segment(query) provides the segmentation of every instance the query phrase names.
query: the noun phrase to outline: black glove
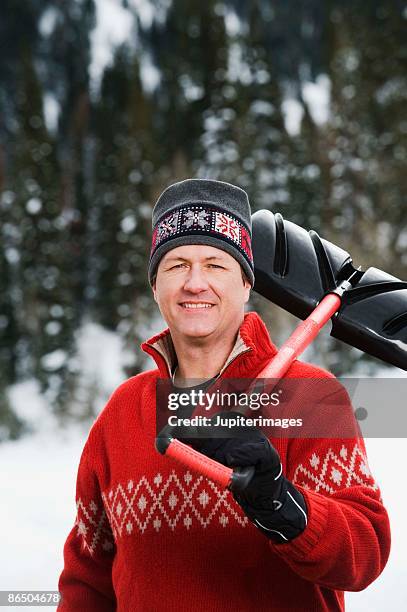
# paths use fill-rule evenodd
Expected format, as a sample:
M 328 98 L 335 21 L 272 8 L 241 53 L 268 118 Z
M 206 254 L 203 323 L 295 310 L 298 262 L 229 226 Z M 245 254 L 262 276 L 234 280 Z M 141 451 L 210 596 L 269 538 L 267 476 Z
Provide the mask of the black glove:
M 283 476 L 280 456 L 263 432 L 252 426 L 229 427 L 226 425 L 213 427 L 213 432 L 216 437 L 195 437 L 202 434 L 201 428 L 195 428 L 191 433 L 192 437 L 188 437 L 188 431 L 179 431 L 181 440 L 207 456 L 229 467 L 242 467 L 255 466 L 255 472 L 247 487 L 241 492 L 232 494 L 245 513 L 264 534 L 277 543 L 287 542 L 298 536 L 305 528 L 307 521 L 307 508 L 302 494 Z M 212 418 L 212 422 L 217 416 L 228 421 L 237 417 L 245 419 L 240 413 L 231 411 L 221 413 Z M 209 430 L 205 427 L 206 436 Z M 173 436 L 178 437 L 175 430 Z

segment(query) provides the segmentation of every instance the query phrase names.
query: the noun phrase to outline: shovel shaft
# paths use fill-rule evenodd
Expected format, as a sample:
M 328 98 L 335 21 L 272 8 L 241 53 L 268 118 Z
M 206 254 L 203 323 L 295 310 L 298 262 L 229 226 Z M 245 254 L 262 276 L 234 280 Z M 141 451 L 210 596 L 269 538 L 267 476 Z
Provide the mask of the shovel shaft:
M 200 453 L 194 449 L 178 440 L 168 436 L 159 436 L 156 440 L 156 448 L 160 453 L 168 456 L 209 478 L 224 489 L 230 489 L 234 494 L 244 490 L 254 474 L 255 468 L 251 466 L 232 469 Z
M 289 368 L 294 359 L 300 355 L 314 339 L 325 324 L 338 310 L 341 304 L 341 298 L 336 294 L 332 293 L 325 296 L 308 318 L 301 322 L 285 343 L 283 344 L 274 358 L 258 376 L 258 378 L 281 378 Z
M 206 456 L 187 445 L 176 439 L 172 439 L 166 451 L 166 455 L 180 462 L 214 481 L 223 488 L 228 488 L 232 481 L 233 473 L 232 469 Z

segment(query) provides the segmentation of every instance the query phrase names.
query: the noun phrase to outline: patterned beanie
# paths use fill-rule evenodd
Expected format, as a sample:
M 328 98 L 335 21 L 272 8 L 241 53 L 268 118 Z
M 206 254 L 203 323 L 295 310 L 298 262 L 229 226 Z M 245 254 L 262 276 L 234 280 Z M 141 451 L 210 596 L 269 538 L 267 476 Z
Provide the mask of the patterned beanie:
M 254 285 L 253 259 L 251 247 L 251 211 L 247 193 L 240 188 L 226 182 L 204 179 L 188 179 L 169 186 L 160 196 L 153 210 L 152 217 L 153 235 L 148 274 L 152 285 L 161 258 L 170 250 L 179 246 L 195 244 L 212 246 L 227 252 L 239 262 L 252 286 Z

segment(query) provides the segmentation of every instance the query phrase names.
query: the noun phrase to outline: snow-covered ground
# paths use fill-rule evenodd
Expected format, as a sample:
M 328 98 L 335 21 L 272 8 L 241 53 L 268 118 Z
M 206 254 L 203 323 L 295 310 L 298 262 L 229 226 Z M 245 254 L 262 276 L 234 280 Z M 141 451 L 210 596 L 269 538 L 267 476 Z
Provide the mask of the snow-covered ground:
M 0 577 L 0 590 L 57 590 L 57 580 L 62 567 L 62 546 L 75 517 L 75 506 L 74 502 L 76 470 L 82 447 L 87 434 L 78 428 L 72 428 L 69 432 L 56 434 L 49 431 L 25 438 L 20 441 L 0 445 L 0 485 L 2 497 L 2 503 L 0 507 L 0 519 L 2 526 L 2 559 Z

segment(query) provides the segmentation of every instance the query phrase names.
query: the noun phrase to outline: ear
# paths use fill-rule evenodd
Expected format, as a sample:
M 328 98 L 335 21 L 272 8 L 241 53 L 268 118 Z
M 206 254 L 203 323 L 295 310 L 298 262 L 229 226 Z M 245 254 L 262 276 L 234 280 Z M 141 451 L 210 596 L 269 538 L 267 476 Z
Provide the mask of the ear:
M 152 285 L 151 284 L 154 299 L 157 303 L 156 286 L 156 277 L 154 277 Z
M 245 278 L 244 285 L 244 291 L 245 299 L 244 303 L 246 303 L 249 301 L 250 297 L 251 284 Z

